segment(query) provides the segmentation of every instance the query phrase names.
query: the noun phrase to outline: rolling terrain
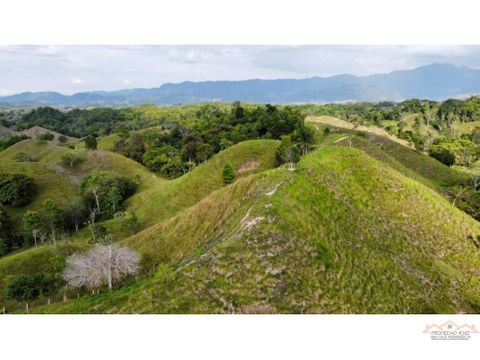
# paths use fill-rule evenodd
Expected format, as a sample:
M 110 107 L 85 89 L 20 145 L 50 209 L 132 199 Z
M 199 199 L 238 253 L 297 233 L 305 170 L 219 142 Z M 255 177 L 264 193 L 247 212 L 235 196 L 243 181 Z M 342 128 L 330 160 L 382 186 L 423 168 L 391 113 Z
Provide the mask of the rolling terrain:
M 125 211 L 137 213 L 141 230 L 132 236 L 121 229 L 121 218 L 103 222 L 119 244 L 138 251 L 142 256 L 143 275 L 95 295 L 67 289 L 49 297 L 51 305 L 44 296 L 33 302 L 30 311 L 46 313 L 456 313 L 475 313 L 480 311 L 480 254 L 479 250 L 480 224 L 461 210 L 464 205 L 462 198 L 453 206 L 451 192 L 468 180 L 468 176 L 429 157 L 379 128 L 350 126 L 332 117 L 309 118 L 316 135 L 316 147 L 293 168 L 286 166 L 275 167 L 275 154 L 280 142 L 272 140 L 254 140 L 241 142 L 222 151 L 178 179 L 166 180 L 132 160 L 111 151 L 112 136 L 99 140 L 99 150 L 87 151 L 80 145 L 75 149 L 35 140 L 22 141 L 0 152 L 0 170 L 29 174 L 40 188 L 28 209 L 37 209 L 47 197 L 61 202 L 78 194 L 81 179 L 96 170 L 105 170 L 134 179 L 138 185 L 137 193 L 125 202 Z M 6 306 L 9 312 L 23 312 L 23 305 L 4 298 L 4 288 L 15 276 L 39 272 L 54 273 L 63 270 L 66 257 L 87 247 L 88 232 L 86 228 L 57 246 L 48 243 L 0 257 L 0 306 Z M 76 169 L 62 166 L 61 158 L 66 153 L 76 154 L 84 159 Z M 222 171 L 226 162 L 233 164 L 236 180 L 227 186 L 222 182 Z M 19 152 L 28 155 L 34 162 L 17 162 Z

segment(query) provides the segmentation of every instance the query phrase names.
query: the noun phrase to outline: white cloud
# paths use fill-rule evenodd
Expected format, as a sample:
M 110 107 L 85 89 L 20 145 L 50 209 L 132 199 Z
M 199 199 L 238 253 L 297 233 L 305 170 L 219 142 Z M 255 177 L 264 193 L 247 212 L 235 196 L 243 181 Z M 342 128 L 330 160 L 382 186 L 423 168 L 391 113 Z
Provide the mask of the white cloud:
M 303 46 L 238 46 L 234 45 L 218 46 L 154 46 L 0 46 L 0 86 L 11 94 L 26 91 L 56 91 L 67 94 L 81 91 L 104 90 L 115 90 L 131 86 L 151 88 L 170 82 L 218 80 L 235 80 L 259 78 L 269 79 L 276 78 L 303 78 L 313 76 L 328 76 L 343 73 L 358 75 L 389 72 L 439 62 L 480 68 L 480 46 Z
M 84 84 L 87 83 L 83 80 L 79 78 L 75 78 L 72 80 L 72 84 Z

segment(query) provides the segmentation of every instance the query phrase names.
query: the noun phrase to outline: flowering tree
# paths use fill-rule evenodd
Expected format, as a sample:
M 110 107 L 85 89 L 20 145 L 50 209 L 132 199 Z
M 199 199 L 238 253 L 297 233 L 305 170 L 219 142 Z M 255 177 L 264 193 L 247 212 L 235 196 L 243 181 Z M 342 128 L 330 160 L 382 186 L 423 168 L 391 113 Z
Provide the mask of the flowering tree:
M 139 269 L 140 256 L 132 250 L 126 247 L 120 247 L 110 244 L 99 244 L 94 247 L 85 253 L 75 254 L 68 258 L 66 268 L 62 276 L 69 286 L 76 287 L 85 287 L 94 289 L 106 284 L 111 290 L 113 283 L 119 281 L 128 275 L 133 275 L 137 273 Z

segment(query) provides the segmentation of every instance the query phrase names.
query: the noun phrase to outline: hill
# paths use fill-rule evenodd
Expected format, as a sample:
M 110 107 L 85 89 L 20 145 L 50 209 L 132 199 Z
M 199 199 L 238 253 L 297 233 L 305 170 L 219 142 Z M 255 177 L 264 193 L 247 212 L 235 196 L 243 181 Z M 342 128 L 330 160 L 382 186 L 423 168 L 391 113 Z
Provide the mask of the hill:
M 480 256 L 476 242 L 480 232 L 480 225 L 431 189 L 357 149 L 335 146 L 324 146 L 304 157 L 293 172 L 284 167 L 248 176 L 212 193 L 193 206 L 123 242 L 144 252 L 157 254 L 160 266 L 154 275 L 105 293 L 43 308 L 45 312 L 168 312 L 315 313 L 389 313 L 474 312 L 480 309 L 480 280 L 476 269 L 480 268 Z
M 67 147 L 34 140 L 24 140 L 0 152 L 0 172 L 25 174 L 32 177 L 37 187 L 37 194 L 32 202 L 25 209 L 38 209 L 46 199 L 51 198 L 61 204 L 68 198 L 79 194 L 79 187 L 81 179 L 98 170 L 111 171 L 117 174 L 133 179 L 138 179 L 140 190 L 149 186 L 156 179 L 156 175 L 152 173 L 137 162 L 115 153 L 104 151 L 71 150 Z M 64 166 L 61 161 L 63 155 L 68 153 L 76 154 L 84 160 L 74 169 Z M 23 154 L 30 158 L 30 162 L 20 162 L 16 160 L 18 154 Z M 15 209 L 24 212 L 25 208 Z
M 78 141 L 78 139 L 64 135 L 54 131 L 38 126 L 33 126 L 33 127 L 17 132 L 16 133 L 20 135 L 23 134 L 28 136 L 34 139 L 38 137 L 38 136 L 47 133 L 49 133 L 53 134 L 54 138 L 52 141 L 58 144 L 60 143 L 59 138 L 60 136 L 64 136 L 66 140 L 65 139 L 65 143 L 73 143 Z
M 47 104 L 62 105 L 81 105 L 96 104 L 101 105 L 124 104 L 140 104 L 144 103 L 163 104 L 194 103 L 212 101 L 233 101 L 285 103 L 399 100 L 414 98 L 444 99 L 452 97 L 464 97 L 470 94 L 480 93 L 480 70 L 448 64 L 432 64 L 409 70 L 396 71 L 386 74 L 378 74 L 367 76 L 339 75 L 330 77 L 315 77 L 303 79 L 295 79 L 226 81 L 186 82 L 175 84 L 165 84 L 157 88 L 147 89 L 128 89 L 108 92 L 98 91 L 79 93 L 69 96 L 53 92 L 33 93 L 29 92 L 4 97 L 0 97 L 0 105 L 43 105 Z

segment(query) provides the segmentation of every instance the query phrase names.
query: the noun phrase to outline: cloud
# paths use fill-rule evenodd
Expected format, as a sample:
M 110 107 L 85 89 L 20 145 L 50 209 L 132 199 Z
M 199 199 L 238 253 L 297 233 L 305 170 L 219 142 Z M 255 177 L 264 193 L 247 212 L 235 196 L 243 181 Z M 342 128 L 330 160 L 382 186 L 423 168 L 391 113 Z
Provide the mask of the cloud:
M 0 45 L 0 85 L 10 93 L 16 93 L 26 91 L 56 91 L 69 94 L 79 91 L 106 90 L 115 90 L 132 86 L 150 88 L 157 87 L 165 83 L 176 83 L 184 81 L 235 80 L 258 78 L 270 79 L 275 78 L 303 78 L 313 76 L 329 76 L 344 73 L 356 75 L 367 75 L 411 68 L 436 62 L 448 63 L 480 68 L 480 46 L 406 46 L 361 46 L 357 45 L 301 46 L 265 46 L 209 45 L 197 46 L 177 45 L 159 46 L 155 45 L 143 46 L 6 46 Z
M 84 84 L 87 83 L 83 80 L 79 78 L 75 78 L 72 80 L 72 84 Z

